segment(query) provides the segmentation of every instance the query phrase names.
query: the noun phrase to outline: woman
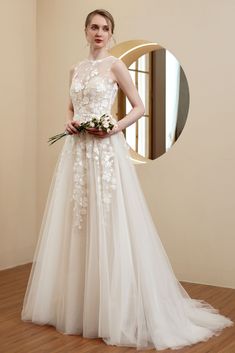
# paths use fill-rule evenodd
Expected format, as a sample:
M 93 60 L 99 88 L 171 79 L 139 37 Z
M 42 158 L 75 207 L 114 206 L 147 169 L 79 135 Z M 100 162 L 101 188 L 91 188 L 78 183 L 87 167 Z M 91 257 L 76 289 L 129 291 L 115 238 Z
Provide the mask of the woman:
M 138 349 L 153 348 L 159 350 L 167 348 L 176 349 L 209 339 L 212 335 L 218 335 L 223 328 L 234 325 L 230 319 L 222 315 L 207 302 L 190 298 L 175 276 L 169 261 L 153 223 L 139 184 L 135 169 L 129 158 L 129 151 L 122 130 L 136 121 L 144 114 L 144 106 L 123 61 L 109 54 L 106 47 L 112 37 L 114 26 L 113 16 L 105 10 L 95 10 L 88 15 L 85 24 L 85 34 L 90 46 L 89 56 L 71 69 L 70 80 L 70 96 L 66 126 L 68 133 L 56 167 L 48 197 L 40 233 L 22 309 L 22 320 L 42 325 L 50 324 L 63 334 L 80 334 L 89 338 L 101 337 L 107 344 L 121 346 L 132 346 Z M 119 86 L 127 96 L 133 109 L 123 118 L 117 122 L 113 130 L 107 133 L 91 127 L 84 135 L 75 128 L 94 115 L 109 114 Z

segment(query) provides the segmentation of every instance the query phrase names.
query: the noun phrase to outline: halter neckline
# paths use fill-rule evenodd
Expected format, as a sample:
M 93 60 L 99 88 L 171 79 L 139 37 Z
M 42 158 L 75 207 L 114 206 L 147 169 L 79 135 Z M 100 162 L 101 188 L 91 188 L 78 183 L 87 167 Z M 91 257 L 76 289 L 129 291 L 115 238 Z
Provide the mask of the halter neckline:
M 86 58 L 87 61 L 96 62 L 98 62 L 108 58 L 112 57 L 112 55 L 110 55 L 103 58 L 99 59 L 92 59 Z

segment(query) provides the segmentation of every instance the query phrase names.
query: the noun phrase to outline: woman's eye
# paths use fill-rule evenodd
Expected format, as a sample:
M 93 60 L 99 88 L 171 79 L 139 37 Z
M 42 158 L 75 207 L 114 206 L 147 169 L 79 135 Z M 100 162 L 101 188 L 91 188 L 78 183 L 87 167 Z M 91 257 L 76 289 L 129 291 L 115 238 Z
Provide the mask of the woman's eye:
M 91 29 L 94 30 L 98 29 L 98 27 L 96 26 L 91 26 Z M 104 31 L 109 31 L 109 28 L 108 27 L 104 27 Z

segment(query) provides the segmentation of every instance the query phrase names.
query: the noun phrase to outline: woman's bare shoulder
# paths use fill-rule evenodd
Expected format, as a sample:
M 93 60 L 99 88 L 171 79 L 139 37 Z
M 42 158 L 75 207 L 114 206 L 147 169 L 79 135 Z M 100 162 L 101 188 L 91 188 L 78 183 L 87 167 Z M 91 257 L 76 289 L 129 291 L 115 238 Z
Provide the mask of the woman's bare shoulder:
M 128 70 L 126 65 L 121 59 L 116 57 L 111 66 L 111 69 L 115 75 L 116 72 L 117 74 L 122 72 L 126 72 Z
M 129 72 L 129 71 L 126 65 L 121 59 L 117 58 L 116 59 L 112 64 L 111 66 L 111 70 L 117 81 L 119 81 L 126 77 L 130 75 Z
M 112 62 L 112 66 L 119 65 L 120 65 L 124 64 L 125 66 L 124 61 L 123 63 L 122 59 L 118 58 L 119 57 L 112 56 L 114 60 Z

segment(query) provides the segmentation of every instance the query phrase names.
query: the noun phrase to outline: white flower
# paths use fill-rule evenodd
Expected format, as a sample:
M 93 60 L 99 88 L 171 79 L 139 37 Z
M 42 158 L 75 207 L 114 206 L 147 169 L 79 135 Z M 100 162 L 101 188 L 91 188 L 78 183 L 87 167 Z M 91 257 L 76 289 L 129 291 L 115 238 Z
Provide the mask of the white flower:
M 95 70 L 91 71 L 90 76 L 92 77 L 98 74 L 98 73 L 97 69 L 93 69 Z
M 80 90 L 84 88 L 84 85 L 80 82 L 76 80 L 74 84 L 74 88 L 75 92 L 79 92 Z

